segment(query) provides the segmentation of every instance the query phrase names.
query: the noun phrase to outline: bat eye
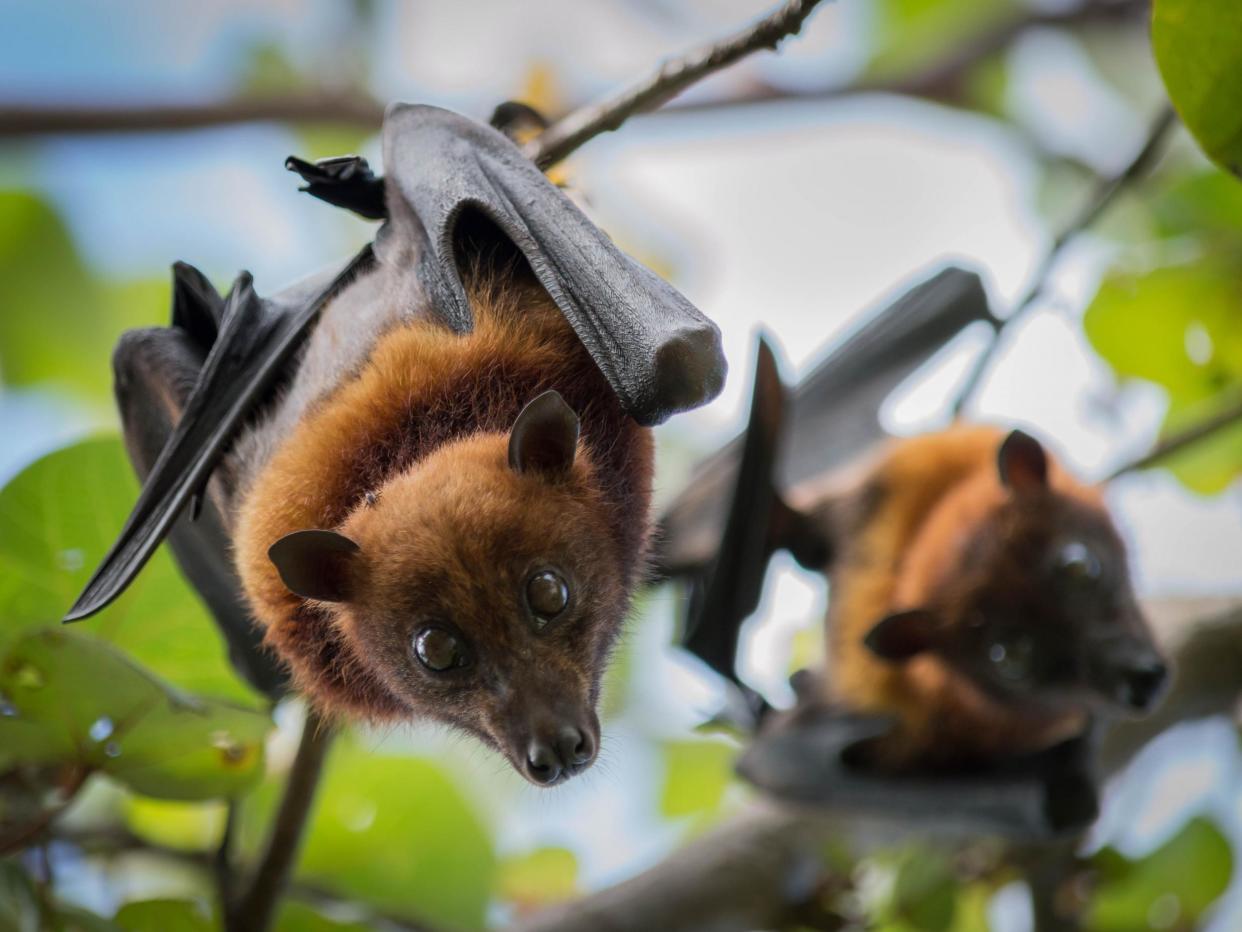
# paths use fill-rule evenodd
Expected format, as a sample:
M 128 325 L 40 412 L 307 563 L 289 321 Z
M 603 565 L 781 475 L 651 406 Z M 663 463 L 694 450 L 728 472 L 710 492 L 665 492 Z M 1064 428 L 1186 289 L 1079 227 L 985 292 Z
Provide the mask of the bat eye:
M 435 672 L 444 672 L 451 669 L 464 667 L 466 663 L 465 651 L 461 641 L 458 637 L 441 627 L 430 626 L 424 628 L 416 634 L 414 641 L 415 652 L 420 662 L 427 668 Z
M 528 605 L 536 618 L 545 621 L 550 620 L 565 610 L 569 600 L 569 588 L 562 576 L 551 570 L 544 570 L 533 575 L 527 583 L 526 596 Z
M 998 637 L 988 645 L 988 659 L 1001 678 L 1011 682 L 1018 682 L 1029 678 L 1032 672 L 1035 650 L 1034 640 L 1028 635 L 1020 633 Z
M 1056 571 L 1060 578 L 1074 585 L 1090 585 L 1100 578 L 1102 570 L 1100 559 L 1093 550 L 1081 541 L 1071 541 L 1063 546 L 1057 553 L 1055 565 Z

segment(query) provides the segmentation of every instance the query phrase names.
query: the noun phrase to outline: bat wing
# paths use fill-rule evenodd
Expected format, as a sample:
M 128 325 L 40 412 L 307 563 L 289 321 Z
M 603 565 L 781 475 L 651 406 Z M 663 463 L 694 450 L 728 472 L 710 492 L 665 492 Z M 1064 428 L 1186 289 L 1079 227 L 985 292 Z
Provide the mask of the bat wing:
M 758 342 L 751 406 L 725 525 L 713 563 L 701 579 L 695 581 L 685 624 L 684 645 L 725 677 L 736 680 L 735 668 L 740 624 L 758 607 L 768 560 L 775 546 L 789 546 L 806 565 L 822 565 L 825 542 L 782 501 L 772 482 L 786 414 L 787 400 L 772 346 L 761 336 Z
M 627 411 L 639 423 L 650 425 L 711 400 L 722 388 L 726 367 L 717 328 L 676 290 L 621 251 L 499 131 L 450 112 L 429 106 L 395 105 L 386 114 L 383 137 L 388 190 L 388 226 L 375 245 L 382 261 L 400 266 L 410 261 L 419 287 L 448 326 L 459 332 L 469 331 L 472 320 L 460 269 L 471 251 L 490 244 L 496 233 L 519 252 L 566 318 Z
M 776 441 L 772 478 L 778 491 L 836 470 L 886 436 L 877 419 L 880 407 L 889 394 L 962 329 L 978 320 L 995 324 L 980 279 L 975 273 L 951 266 L 910 290 L 828 351 L 826 357 L 791 390 L 782 432 Z M 699 573 L 715 559 L 715 551 L 728 520 L 726 504 L 732 501 L 745 434 L 702 461 L 686 489 L 663 514 L 656 563 L 657 576 L 668 577 Z
M 774 797 L 860 816 L 899 820 L 904 827 L 915 823 L 924 828 L 973 833 L 997 833 L 1024 839 L 1040 839 L 1081 831 L 1092 823 L 1098 812 L 1098 788 L 1090 767 L 1089 738 L 1079 738 L 1035 755 L 1006 762 L 992 770 L 969 772 L 934 771 L 894 775 L 870 773 L 852 764 L 851 751 L 867 741 L 882 737 L 891 725 L 883 719 L 838 713 L 824 708 L 810 710 L 803 708 L 759 735 L 738 761 L 738 771 L 745 779 Z
M 373 259 L 369 246 L 337 275 L 307 280 L 267 300 L 256 295 L 249 274 L 241 274 L 226 297 L 219 299 L 201 274 L 181 271 L 175 279 L 173 329 L 209 347 L 177 421 L 151 466 L 138 499 L 118 538 L 66 616 L 65 621 L 81 620 L 104 608 L 121 593 L 154 552 L 188 503 L 204 489 L 213 469 L 246 418 L 265 401 L 323 305 Z M 159 405 L 160 399 L 151 395 L 148 405 Z

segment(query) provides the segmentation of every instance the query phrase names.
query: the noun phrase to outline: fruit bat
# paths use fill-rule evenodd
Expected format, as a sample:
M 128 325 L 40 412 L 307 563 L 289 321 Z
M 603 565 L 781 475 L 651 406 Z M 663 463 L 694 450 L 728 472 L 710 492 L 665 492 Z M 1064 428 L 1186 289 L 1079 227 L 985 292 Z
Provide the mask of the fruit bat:
M 715 397 L 726 373 L 717 328 L 677 291 L 621 251 L 499 131 L 436 107 L 395 104 L 386 114 L 382 136 L 386 174 L 379 178 L 360 157 L 289 163 L 312 195 L 382 223 L 373 242 L 343 266 L 262 298 L 244 272 L 223 297 L 192 266 L 175 265 L 171 326 L 127 332 L 114 353 L 116 392 L 127 448 L 144 485 L 128 521 L 65 619 L 86 619 L 118 597 L 164 538 L 215 617 L 240 673 L 271 697 L 293 682 L 326 712 L 384 719 L 431 716 L 497 747 L 529 780 L 547 786 L 589 765 L 599 745 L 595 707 L 600 676 L 646 554 L 652 453 L 648 427 Z

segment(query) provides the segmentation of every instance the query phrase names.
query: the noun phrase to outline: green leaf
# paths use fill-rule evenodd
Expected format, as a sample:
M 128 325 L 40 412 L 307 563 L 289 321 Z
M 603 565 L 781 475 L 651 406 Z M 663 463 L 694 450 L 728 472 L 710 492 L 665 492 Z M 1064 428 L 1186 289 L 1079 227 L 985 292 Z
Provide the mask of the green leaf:
M 106 773 L 140 793 L 167 799 L 197 799 L 234 796 L 255 784 L 263 774 L 263 742 L 271 723 L 266 715 L 216 702 L 199 702 L 172 690 L 103 642 L 61 630 L 35 631 L 9 644 L 0 657 L 0 691 L 8 714 L 0 717 L 0 745 L 3 765 L 67 763 Z
M 868 68 L 869 76 L 876 79 L 890 79 L 913 73 L 942 61 L 955 49 L 966 46 L 998 25 L 1024 13 L 1009 0 L 878 0 L 874 3 L 875 29 L 872 58 Z
M 908 853 L 899 865 L 894 885 L 891 906 L 892 916 L 924 932 L 946 932 L 953 924 L 957 898 L 956 882 L 949 859 L 929 849 L 917 849 Z
M 373 927 L 359 922 L 343 922 L 325 917 L 306 905 L 286 900 L 281 906 L 275 926 L 276 932 L 373 932 Z
M 1105 280 L 1083 319 L 1087 338 L 1120 378 L 1140 378 L 1158 384 L 1168 392 L 1169 406 L 1162 435 L 1202 422 L 1236 399 L 1242 390 L 1242 329 L 1236 325 L 1242 312 L 1242 282 L 1231 263 L 1214 257 L 1205 257 L 1198 262 L 1160 267 L 1139 275 L 1118 273 Z M 1207 495 L 1222 490 L 1242 471 L 1242 428 L 1229 428 L 1162 462 L 1189 488 Z
M 30 877 L 18 860 L 4 858 L 0 863 L 0 932 L 42 932 L 42 919 L 38 896 Z
M 175 900 L 150 900 L 126 904 L 116 915 L 114 923 L 127 932 L 215 932 L 218 926 L 213 919 L 209 908 L 200 902 Z
M 1112 848 L 1104 848 L 1091 859 L 1101 878 L 1086 917 L 1086 928 L 1095 932 L 1127 932 L 1134 929 L 1196 928 L 1204 913 L 1228 888 L 1233 869 L 1233 857 L 1228 841 L 1212 823 L 1202 818 L 1194 818 L 1169 841 L 1145 857 L 1135 860 L 1128 859 Z
M 135 796 L 124 801 L 124 816 L 126 824 L 136 835 L 159 846 L 184 851 L 205 851 L 217 846 L 222 835 L 226 819 L 226 805 L 222 802 L 190 802 L 153 799 Z
M 0 645 L 25 631 L 58 623 L 120 531 L 138 493 L 138 486 L 119 439 L 111 437 L 86 441 L 50 454 L 31 465 L 0 491 Z M 255 695 L 238 677 L 227 660 L 226 648 L 207 612 L 179 573 L 165 549 L 161 547 L 117 602 L 77 627 L 123 648 L 142 664 L 178 686 L 199 694 L 255 702 Z
M 1157 64 L 1171 99 L 1187 127 L 1209 157 L 1236 175 L 1242 175 L 1242 22 L 1236 0 L 1155 0 L 1153 7 L 1152 42 Z
M 102 403 L 108 398 L 111 382 L 110 349 L 124 329 L 167 320 L 170 290 L 169 282 L 146 281 L 122 287 L 93 276 L 80 258 L 63 221 L 46 201 L 28 192 L 0 191 L 0 334 L 0 376 L 10 385 L 50 384 Z
M 733 746 L 717 741 L 666 742 L 664 749 L 666 772 L 660 807 L 663 816 L 673 818 L 714 813 L 720 806 L 733 773 L 732 769 L 736 751 Z
M 576 857 L 567 849 L 556 847 L 545 847 L 522 856 L 506 859 L 500 866 L 497 883 L 497 892 L 501 898 L 517 905 L 520 912 L 573 898 L 578 892 L 577 880 L 578 868 Z
M 362 746 L 350 734 L 335 738 L 297 871 L 300 878 L 349 899 L 433 925 L 481 929 L 491 893 L 495 889 L 496 861 L 488 829 L 445 771 L 432 760 L 384 755 Z M 263 826 L 275 810 L 283 778 L 267 782 L 260 792 L 248 798 L 242 823 L 244 844 L 251 851 L 258 850 Z

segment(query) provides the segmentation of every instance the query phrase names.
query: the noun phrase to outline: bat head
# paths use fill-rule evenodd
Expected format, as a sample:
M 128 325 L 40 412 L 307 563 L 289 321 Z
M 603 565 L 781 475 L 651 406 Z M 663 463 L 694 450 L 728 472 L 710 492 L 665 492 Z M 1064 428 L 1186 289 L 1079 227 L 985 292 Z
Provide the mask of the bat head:
M 607 656 L 622 623 L 629 596 L 588 451 L 578 443 L 578 418 L 556 392 L 548 392 L 529 403 L 507 433 L 484 433 L 443 446 L 369 496 L 337 531 L 299 531 L 274 545 L 270 554 L 290 590 L 331 605 L 340 628 L 376 677 L 418 717 L 429 717 L 470 732 L 505 755 L 519 772 L 536 785 L 552 786 L 592 765 L 601 740 L 595 709 Z
M 1147 712 L 1159 698 L 1168 678 L 1167 664 L 1156 646 L 1132 590 L 1124 544 L 1103 506 L 1094 501 L 1060 491 L 1049 482 L 1049 462 L 1040 443 L 1026 434 L 1014 430 L 1001 445 L 996 463 L 1003 496 L 979 523 L 960 534 L 946 571 L 924 606 L 886 617 L 869 632 L 866 644 L 881 657 L 899 662 L 930 651 L 997 700 L 1055 708 L 1094 708 L 1131 713 Z

